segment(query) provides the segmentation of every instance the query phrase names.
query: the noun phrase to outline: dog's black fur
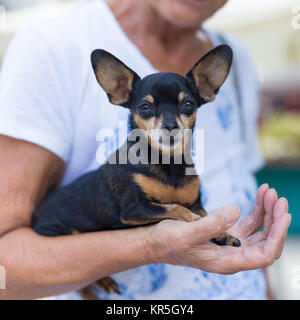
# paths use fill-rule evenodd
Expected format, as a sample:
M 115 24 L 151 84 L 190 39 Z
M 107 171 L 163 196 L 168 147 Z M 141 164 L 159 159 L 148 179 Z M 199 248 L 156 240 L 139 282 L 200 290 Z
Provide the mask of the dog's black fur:
M 164 129 L 168 131 L 175 129 L 194 129 L 197 108 L 213 99 L 229 73 L 232 60 L 232 52 L 229 46 L 223 45 L 214 49 L 197 62 L 186 77 L 172 73 L 160 73 L 149 75 L 142 79 L 118 59 L 104 50 L 95 50 L 92 54 L 92 65 L 98 82 L 106 92 L 111 103 L 131 109 L 130 122 L 131 129 L 143 129 L 146 139 L 138 154 L 144 161 L 134 164 L 130 163 L 122 164 L 118 161 L 120 152 L 127 154 L 136 141 L 127 140 L 127 146 L 116 151 L 117 164 L 106 163 L 97 170 L 84 175 L 69 185 L 58 189 L 49 195 L 38 207 L 33 214 L 32 227 L 37 233 L 48 236 L 66 235 L 76 232 L 86 232 L 119 229 L 148 224 L 170 218 L 187 221 L 193 221 L 206 214 L 201 204 L 200 183 L 198 176 L 186 175 L 186 168 L 193 168 L 193 164 L 188 164 L 183 154 L 183 148 L 189 154 L 191 147 L 191 140 L 179 150 L 171 149 L 170 164 L 162 164 L 164 151 L 160 141 L 147 134 L 147 130 L 156 129 Z M 218 244 L 240 246 L 239 240 L 225 233 L 212 240 Z M 158 157 L 158 164 L 151 164 L 150 155 L 156 153 Z M 182 160 L 182 164 L 175 164 L 175 154 Z

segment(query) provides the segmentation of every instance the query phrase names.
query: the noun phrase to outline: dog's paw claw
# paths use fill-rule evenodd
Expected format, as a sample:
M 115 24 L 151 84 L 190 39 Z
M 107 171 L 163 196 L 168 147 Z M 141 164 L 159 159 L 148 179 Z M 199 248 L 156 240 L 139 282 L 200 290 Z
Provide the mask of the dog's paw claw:
M 222 246 L 226 245 L 230 246 L 239 247 L 241 246 L 241 244 L 240 240 L 236 238 L 225 232 L 225 233 L 220 234 L 218 237 L 212 239 L 212 243 L 213 242 L 218 245 Z

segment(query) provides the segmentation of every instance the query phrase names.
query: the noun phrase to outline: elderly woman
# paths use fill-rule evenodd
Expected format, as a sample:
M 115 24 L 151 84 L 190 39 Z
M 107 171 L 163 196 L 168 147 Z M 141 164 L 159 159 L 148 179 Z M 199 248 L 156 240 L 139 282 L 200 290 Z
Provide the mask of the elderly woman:
M 0 83 L 0 204 L 0 264 L 5 267 L 7 274 L 7 289 L 0 292 L 1 298 L 35 298 L 53 295 L 69 294 L 63 298 L 80 298 L 76 291 L 100 278 L 110 275 L 120 284 L 121 295 L 110 295 L 100 291 L 95 293 L 102 299 L 262 299 L 266 297 L 266 284 L 262 268 L 272 264 L 281 254 L 290 220 L 286 198 L 278 199 L 275 190 L 263 185 L 256 191 L 254 173 L 263 163 L 257 144 L 256 128 L 257 104 L 257 90 L 252 65 L 243 47 L 235 39 L 207 31 L 202 27 L 202 23 L 225 4 L 226 0 L 92 0 L 55 19 L 29 27 L 19 33 L 12 42 L 3 64 Z M 215 46 L 225 42 L 232 46 L 235 56 L 234 68 L 215 101 L 198 110 L 196 126 L 205 130 L 205 167 L 201 175 L 205 207 L 211 214 L 197 222 L 189 223 L 167 220 L 155 225 L 127 230 L 100 232 L 50 238 L 36 235 L 30 227 L 31 216 L 34 209 L 53 188 L 67 184 L 83 174 L 97 168 L 104 155 L 97 133 L 102 129 L 124 132 L 122 125 L 126 127 L 128 111 L 109 104 L 105 94 L 96 83 L 90 63 L 90 54 L 94 49 L 103 48 L 117 56 L 141 76 L 160 71 L 174 72 L 184 75 L 200 57 Z M 209 239 L 228 229 L 243 241 L 241 248 L 219 247 L 210 243 Z M 116 147 L 108 140 L 107 146 L 109 153 Z M 240 217 L 240 210 L 242 214 L 240 225 L 234 225 Z M 126 132 L 120 138 L 126 139 Z M 263 231 L 256 232 L 263 225 Z

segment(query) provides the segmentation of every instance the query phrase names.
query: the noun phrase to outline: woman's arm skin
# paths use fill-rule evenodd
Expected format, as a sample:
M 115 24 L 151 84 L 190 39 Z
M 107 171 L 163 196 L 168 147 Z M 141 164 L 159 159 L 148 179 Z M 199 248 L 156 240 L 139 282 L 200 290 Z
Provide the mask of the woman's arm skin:
M 5 267 L 7 275 L 6 290 L 0 290 L 0 299 L 31 299 L 63 293 L 81 288 L 102 277 L 146 264 L 158 262 L 196 267 L 209 272 L 228 274 L 243 270 L 264 267 L 271 264 L 280 256 L 290 221 L 286 199 L 277 200 L 276 192 L 264 184 L 258 191 L 257 200 L 252 216 L 244 219 L 240 225 L 232 227 L 239 218 L 239 209 L 233 206 L 227 206 L 212 213 L 207 217 L 195 222 L 189 223 L 167 220 L 156 225 L 126 230 L 89 233 L 70 236 L 46 237 L 35 234 L 30 227 L 31 216 L 35 207 L 60 180 L 64 170 L 64 163 L 49 151 L 30 143 L 0 136 L 0 204 L 0 265 Z M 242 248 L 220 247 L 209 242 L 211 238 L 228 229 L 242 240 Z M 246 240 L 247 235 L 251 234 L 264 222 L 264 231 L 256 233 L 250 240 Z
M 64 163 L 49 151 L 30 143 L 0 136 L 0 147 L 1 153 L 0 164 L 0 265 L 5 267 L 7 275 L 6 284 L 8 290 L 0 290 L 0 299 L 30 299 L 62 293 L 80 288 L 100 277 L 126 269 L 135 267 L 151 262 L 145 253 L 145 235 L 141 230 L 106 232 L 51 238 L 39 236 L 30 229 L 31 215 L 36 206 L 47 193 L 52 188 L 60 181 L 64 170 Z

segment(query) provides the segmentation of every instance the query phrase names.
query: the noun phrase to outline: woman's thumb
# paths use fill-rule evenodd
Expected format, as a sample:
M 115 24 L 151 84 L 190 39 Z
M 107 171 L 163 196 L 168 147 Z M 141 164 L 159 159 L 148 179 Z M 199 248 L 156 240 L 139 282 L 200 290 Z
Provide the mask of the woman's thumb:
M 226 231 L 232 226 L 236 223 L 240 216 L 240 210 L 237 206 L 229 205 L 218 209 L 212 212 L 205 217 L 197 221 L 189 223 L 190 224 L 185 226 L 191 230 L 186 230 L 189 234 L 188 238 L 194 243 L 199 243 L 207 241 L 213 238 Z

